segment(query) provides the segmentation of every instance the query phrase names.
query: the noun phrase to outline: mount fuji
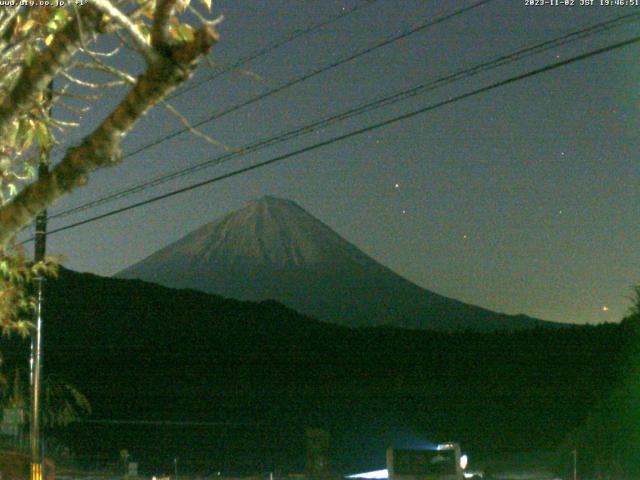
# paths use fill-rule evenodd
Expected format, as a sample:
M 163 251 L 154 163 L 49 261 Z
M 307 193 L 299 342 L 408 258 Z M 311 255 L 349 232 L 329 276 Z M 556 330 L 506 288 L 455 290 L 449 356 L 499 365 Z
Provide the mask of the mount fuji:
M 189 288 L 243 300 L 259 301 L 276 300 L 300 312 L 321 320 L 353 327 L 388 325 L 403 328 L 453 331 L 466 330 L 484 331 L 524 329 L 556 324 L 521 315 L 502 314 L 455 300 L 422 288 L 397 274 L 368 256 L 293 201 L 268 196 L 249 202 L 243 207 L 199 228 L 137 263 L 118 273 L 115 277 L 145 280 L 176 288 Z

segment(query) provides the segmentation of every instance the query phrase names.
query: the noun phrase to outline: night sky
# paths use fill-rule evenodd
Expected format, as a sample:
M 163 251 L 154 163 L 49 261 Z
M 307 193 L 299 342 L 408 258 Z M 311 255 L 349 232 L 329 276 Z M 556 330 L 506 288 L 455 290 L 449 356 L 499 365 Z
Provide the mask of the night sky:
M 248 200 L 268 194 L 292 199 L 378 261 L 421 286 L 444 295 L 501 312 L 523 313 L 544 319 L 577 323 L 617 321 L 628 311 L 631 286 L 640 283 L 639 161 L 640 47 L 636 44 L 548 72 L 221 182 L 49 237 L 49 252 L 63 255 L 69 268 L 110 276 L 199 226 L 241 206 Z M 640 7 L 568 6 L 525 6 L 525 0 L 496 0 L 457 17 L 421 31 L 206 125 L 202 130 L 228 146 L 238 147 L 320 118 L 616 16 L 640 12 Z M 171 103 L 194 122 L 317 68 L 350 55 L 417 24 L 474 3 L 469 1 L 380 0 L 175 98 Z M 412 98 L 123 199 L 75 215 L 50 221 L 52 229 L 285 153 L 560 60 L 639 35 L 639 20 Z M 363 2 L 346 0 L 216 0 L 213 9 L 225 17 L 220 29 L 221 39 L 211 58 L 221 69 L 259 49 Z M 221 154 L 225 151 L 187 133 L 135 155 L 117 167 L 95 173 L 89 184 L 50 210 L 55 212 Z M 182 127 L 180 121 L 158 108 L 125 141 L 126 152 Z M 116 98 L 113 94 L 97 105 L 71 137 L 77 139 L 94 127 Z M 194 81 L 213 75 L 211 67 L 203 66 Z

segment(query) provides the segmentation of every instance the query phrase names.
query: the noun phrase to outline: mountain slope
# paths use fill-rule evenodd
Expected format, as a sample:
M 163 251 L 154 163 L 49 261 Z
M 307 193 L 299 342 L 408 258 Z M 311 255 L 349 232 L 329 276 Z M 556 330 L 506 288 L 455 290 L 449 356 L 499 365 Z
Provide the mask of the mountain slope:
M 275 299 L 303 313 L 326 321 L 349 326 L 391 325 L 403 328 L 449 330 L 481 330 L 529 328 L 546 323 L 526 316 L 511 316 L 494 312 L 445 297 L 417 286 L 372 259 L 292 201 L 270 197 L 250 202 L 244 207 L 202 227 L 116 275 L 120 278 L 136 278 L 176 288 L 191 288 L 244 300 Z

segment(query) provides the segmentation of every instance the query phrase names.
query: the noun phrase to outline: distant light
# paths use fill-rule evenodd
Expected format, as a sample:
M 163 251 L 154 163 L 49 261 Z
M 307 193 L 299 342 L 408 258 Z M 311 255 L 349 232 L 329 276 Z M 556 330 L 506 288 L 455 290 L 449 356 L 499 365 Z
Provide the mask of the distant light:
M 397 182 L 394 186 L 395 188 L 399 188 L 399 184 Z
M 445 450 L 452 449 L 456 446 L 452 443 L 445 443 L 437 445 L 437 450 Z
M 460 456 L 460 466 L 463 470 L 466 469 L 466 468 L 468 464 L 468 455 L 464 454 Z
M 484 478 L 484 473 L 485 472 L 476 470 L 476 471 L 473 470 L 469 470 L 464 472 L 463 473 L 464 478 L 473 478 L 480 479 Z M 553 479 L 556 480 L 560 480 L 558 479 Z
M 384 470 L 379 470 L 367 472 L 360 473 L 347 476 L 346 478 L 355 479 L 388 479 L 389 475 L 388 473 L 388 469 L 382 469 Z
M 603 306 L 602 309 L 603 312 L 606 312 L 610 309 L 606 306 Z

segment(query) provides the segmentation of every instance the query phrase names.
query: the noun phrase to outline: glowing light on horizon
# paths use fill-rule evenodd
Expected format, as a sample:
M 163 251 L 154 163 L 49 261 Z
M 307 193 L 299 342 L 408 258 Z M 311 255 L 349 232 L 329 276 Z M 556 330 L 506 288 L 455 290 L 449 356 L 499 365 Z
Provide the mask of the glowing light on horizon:
M 379 470 L 361 473 L 350 475 L 345 478 L 353 479 L 388 479 L 389 474 L 388 473 L 388 469 Z
M 453 449 L 455 446 L 455 444 L 451 443 L 445 443 L 437 445 L 436 450 L 446 450 Z

